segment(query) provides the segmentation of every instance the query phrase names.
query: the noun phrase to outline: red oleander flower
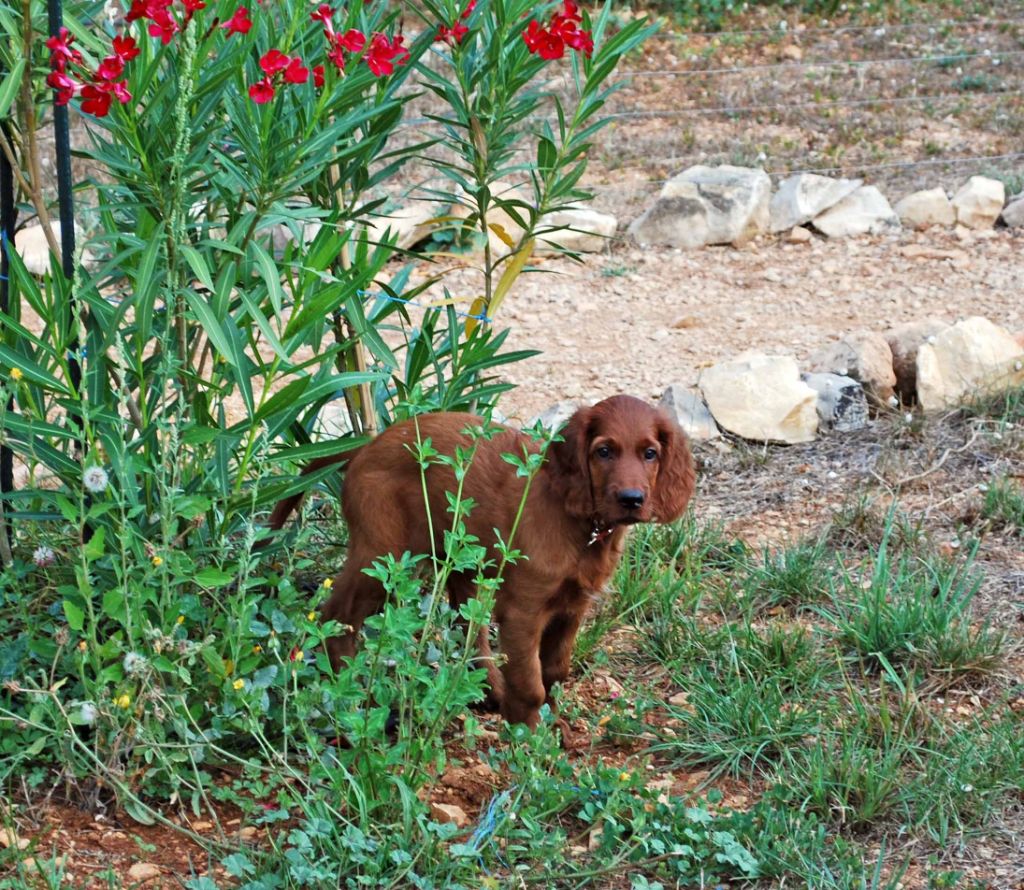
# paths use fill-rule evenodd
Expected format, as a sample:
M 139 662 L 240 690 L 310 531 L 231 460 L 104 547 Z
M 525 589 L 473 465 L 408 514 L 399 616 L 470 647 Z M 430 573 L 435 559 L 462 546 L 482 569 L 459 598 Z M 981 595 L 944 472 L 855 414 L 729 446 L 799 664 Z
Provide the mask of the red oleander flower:
M 180 29 L 178 24 L 166 8 L 156 11 L 151 19 L 151 23 L 148 27 L 148 33 L 154 37 L 159 37 L 164 45 L 168 44 L 174 36 Z
M 80 65 L 83 63 L 83 57 L 79 51 L 70 47 L 75 38 L 66 27 L 61 27 L 58 36 L 52 37 L 46 41 L 46 46 L 51 52 L 51 67 L 56 70 L 63 71 L 69 62 Z
M 390 41 L 385 34 L 373 34 L 368 51 L 364 57 L 367 64 L 374 75 L 379 77 L 389 75 L 393 73 L 395 65 L 403 65 L 409 56 L 408 50 L 402 46 L 404 39 L 402 35 L 396 36 Z
M 439 26 L 438 33 L 434 41 L 443 41 L 448 43 L 453 46 L 458 44 L 469 31 L 468 27 L 460 22 L 456 22 L 453 26 L 449 27 L 445 25 Z
M 284 72 L 284 77 L 286 82 L 296 84 L 304 83 L 309 79 L 310 70 L 302 65 L 302 60 L 298 57 L 294 57 L 289 62 Z
M 59 70 L 54 70 L 47 76 L 46 81 L 47 85 L 54 89 L 61 91 L 66 90 L 74 91 L 79 84 L 75 81 L 64 72 Z
M 113 46 L 114 54 L 124 62 L 128 62 L 139 55 L 140 51 L 137 47 L 134 37 L 128 36 L 122 36 L 113 38 Z
M 328 61 L 332 62 L 339 71 L 343 71 L 345 62 L 344 54 L 344 50 L 340 45 L 334 44 L 327 53 L 327 57 Z
M 190 19 L 194 13 L 202 9 L 206 8 L 206 3 L 202 0 L 181 0 L 186 11 L 186 18 Z
M 364 34 L 355 29 L 351 29 L 336 39 L 336 43 L 349 52 L 356 53 L 361 52 L 366 43 L 366 38 Z
M 270 77 L 268 76 L 253 84 L 249 88 L 249 97 L 257 104 L 264 104 L 269 102 L 275 97 L 275 91 Z
M 127 80 L 123 80 L 110 85 L 113 94 L 121 104 L 126 104 L 131 101 L 132 96 L 127 87 Z
M 245 34 L 251 29 L 253 24 L 249 17 L 249 12 L 248 8 L 244 6 L 240 6 L 229 20 L 220 26 L 227 31 L 228 38 L 234 33 Z
M 314 84 L 315 88 L 319 89 L 324 86 L 325 78 L 325 68 L 323 64 L 314 66 L 313 70 Z
M 457 45 L 468 32 L 469 28 L 460 21 L 456 21 L 452 26 L 440 25 L 438 31 L 435 41 L 443 41 L 452 46 Z M 460 14 L 459 18 L 463 20 L 467 19 L 471 14 L 475 8 L 475 0 L 470 0 Z
M 562 57 L 564 53 L 564 42 L 557 34 L 543 27 L 535 20 L 531 20 L 528 25 L 527 30 L 523 32 L 523 38 L 530 53 L 539 55 L 546 60 L 554 60 Z
M 87 85 L 82 88 L 82 99 L 81 110 L 85 113 L 100 117 L 108 116 L 111 100 L 111 93 L 93 85 Z
M 335 11 L 327 4 L 322 2 L 310 15 L 311 20 L 316 21 L 322 21 L 325 31 L 330 36 L 333 32 L 333 27 L 332 18 Z
M 123 74 L 124 68 L 124 61 L 120 56 L 115 55 L 105 57 L 98 67 L 96 74 L 100 80 L 111 82 L 116 80 Z
M 275 49 L 271 49 L 261 57 L 259 64 L 266 75 L 271 76 L 285 69 L 289 63 L 289 58 L 279 50 Z

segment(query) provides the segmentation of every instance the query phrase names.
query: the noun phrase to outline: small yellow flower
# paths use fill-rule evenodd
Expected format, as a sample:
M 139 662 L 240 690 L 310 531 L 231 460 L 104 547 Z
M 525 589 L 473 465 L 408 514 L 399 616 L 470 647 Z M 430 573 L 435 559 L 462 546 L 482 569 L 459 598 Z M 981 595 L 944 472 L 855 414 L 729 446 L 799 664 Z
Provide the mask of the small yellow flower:
M 23 373 L 20 368 L 15 367 L 11 369 L 10 374 L 11 379 L 16 382 L 20 381 L 24 377 Z
M 185 619 L 185 615 L 179 615 L 176 620 L 176 624 L 180 625 L 184 623 Z
M 316 619 L 316 614 L 314 611 L 310 611 L 307 616 L 307 617 L 310 622 L 314 622 Z
M 621 772 L 619 777 L 621 781 L 625 782 L 630 780 L 631 776 L 630 772 Z
M 258 644 L 257 644 L 252 647 L 252 652 L 255 654 L 262 652 L 262 646 Z
M 245 681 L 240 678 L 234 681 L 232 685 L 235 690 L 242 690 L 245 685 Z
M 80 652 L 84 653 L 88 650 L 88 646 L 85 640 L 83 640 L 78 643 L 78 648 Z
M 333 578 L 325 578 L 322 583 L 322 586 L 326 589 L 332 589 L 334 581 Z
M 152 557 L 152 565 L 157 568 L 163 564 L 163 558 L 158 555 Z
M 598 724 L 599 727 L 602 727 L 609 723 L 613 718 L 609 715 L 605 714 L 599 719 Z
M 124 709 L 128 709 L 131 704 L 131 697 L 127 694 L 123 694 L 114 700 L 115 705 L 120 708 Z

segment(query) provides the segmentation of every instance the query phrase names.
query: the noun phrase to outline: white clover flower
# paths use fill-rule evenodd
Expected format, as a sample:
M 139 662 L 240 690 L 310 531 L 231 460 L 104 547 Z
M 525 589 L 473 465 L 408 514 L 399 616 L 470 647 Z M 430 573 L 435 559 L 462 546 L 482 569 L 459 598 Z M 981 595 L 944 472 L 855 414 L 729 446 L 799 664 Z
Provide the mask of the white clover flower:
M 98 710 L 94 703 L 90 702 L 83 702 L 80 708 L 79 716 L 83 723 L 88 724 L 93 724 L 96 720 L 98 716 Z
M 109 478 L 107 473 L 101 466 L 91 466 L 83 472 L 83 484 L 86 489 L 92 493 L 97 494 L 104 492 L 108 486 L 109 482 Z
M 148 662 L 145 656 L 134 652 L 129 652 L 124 656 L 123 665 L 125 672 L 130 676 L 138 676 L 144 673 L 148 666 Z
M 45 567 L 53 564 L 56 560 L 56 555 L 52 548 L 42 545 L 33 550 L 33 561 L 36 566 L 41 567 Z

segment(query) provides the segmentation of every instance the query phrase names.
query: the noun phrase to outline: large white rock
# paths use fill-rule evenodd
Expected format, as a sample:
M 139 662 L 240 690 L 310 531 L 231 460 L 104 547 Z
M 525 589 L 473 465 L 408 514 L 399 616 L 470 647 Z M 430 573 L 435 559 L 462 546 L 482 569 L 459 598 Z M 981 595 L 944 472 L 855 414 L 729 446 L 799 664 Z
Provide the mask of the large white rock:
M 696 440 L 708 440 L 720 437 L 720 433 L 712 415 L 699 392 L 680 384 L 672 384 L 664 391 L 658 406 L 666 411 L 679 425 L 689 438 Z
M 953 226 L 956 221 L 956 213 L 944 189 L 934 188 L 914 192 L 906 196 L 895 205 L 894 209 L 903 225 L 911 228 L 922 229 L 931 226 Z
M 529 429 L 539 424 L 544 428 L 550 430 L 556 430 L 564 426 L 576 411 L 585 406 L 583 402 L 572 400 L 563 400 L 547 408 L 540 414 L 528 421 L 524 429 Z
M 597 211 L 583 206 L 574 206 L 547 214 L 540 220 L 540 229 L 553 226 L 562 227 L 557 231 L 539 235 L 534 253 L 540 255 L 563 253 L 559 248 L 572 252 L 601 252 L 617 231 L 618 221 L 615 216 Z
M 438 204 L 426 201 L 414 201 L 402 207 L 390 211 L 386 214 L 372 218 L 367 227 L 367 233 L 370 241 L 381 243 L 387 234 L 399 249 L 409 249 L 429 236 L 435 227 L 432 221 L 442 214 Z
M 830 238 L 847 237 L 865 234 L 879 234 L 900 229 L 899 219 L 882 193 L 875 186 L 862 186 L 828 210 L 813 219 L 813 226 Z
M 872 403 L 879 407 L 890 406 L 895 391 L 896 379 L 891 348 L 882 334 L 870 331 L 856 331 L 845 335 L 839 341 L 830 344 L 813 354 L 808 361 L 809 371 L 851 377 L 862 385 Z
M 1013 197 L 1002 212 L 1002 221 L 1009 227 L 1024 227 L 1024 194 Z
M 935 339 L 944 330 L 949 327 L 948 323 L 933 317 L 922 320 L 900 324 L 888 330 L 884 335 L 891 351 L 893 368 L 896 379 L 895 386 L 896 394 L 903 404 L 909 405 L 917 400 L 917 356 L 921 346 Z
M 920 405 L 926 411 L 935 411 L 961 404 L 969 396 L 1002 390 L 1024 384 L 1024 348 L 1004 329 L 985 318 L 976 316 L 956 323 L 936 336 L 933 342 L 923 344 L 917 353 L 917 389 Z
M 714 365 L 701 375 L 700 388 L 715 420 L 723 428 L 745 439 L 789 443 L 813 441 L 818 424 L 817 393 L 800 379 L 800 372 L 795 358 L 791 356 L 773 356 L 749 351 L 729 361 Z
M 971 229 L 991 229 L 1002 212 L 1005 199 L 1005 186 L 1001 181 L 981 176 L 972 176 L 955 194 L 952 201 L 956 214 L 957 223 Z
M 629 232 L 639 243 L 664 245 L 683 248 L 693 248 L 708 244 L 731 244 L 739 246 L 768 229 L 771 180 L 763 170 L 724 165 L 717 167 L 698 165 L 687 170 L 665 183 L 657 201 L 629 226 Z
M 770 202 L 770 229 L 774 234 L 807 223 L 858 189 L 863 181 L 858 179 L 836 179 L 816 174 L 803 173 L 791 176 L 784 180 Z

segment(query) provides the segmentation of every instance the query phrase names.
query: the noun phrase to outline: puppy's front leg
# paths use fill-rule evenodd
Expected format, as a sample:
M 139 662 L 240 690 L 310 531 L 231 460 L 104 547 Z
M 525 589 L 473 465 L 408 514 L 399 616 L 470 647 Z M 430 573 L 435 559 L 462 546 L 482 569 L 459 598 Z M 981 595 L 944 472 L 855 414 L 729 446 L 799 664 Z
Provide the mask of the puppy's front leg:
M 540 643 L 547 616 L 519 608 L 506 608 L 498 618 L 500 646 L 506 661 L 502 668 L 505 684 L 504 695 L 501 704 L 502 715 L 509 723 L 524 723 L 533 729 L 539 724 L 539 710 L 546 697 L 540 657 Z

